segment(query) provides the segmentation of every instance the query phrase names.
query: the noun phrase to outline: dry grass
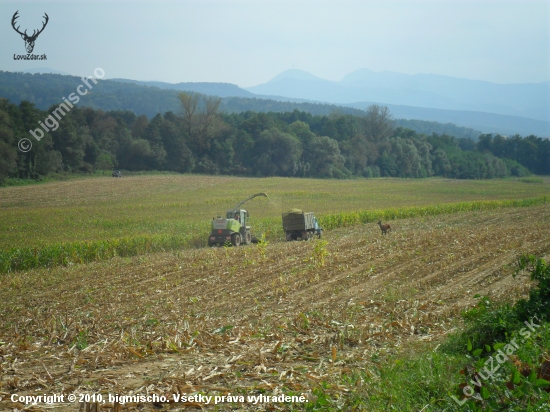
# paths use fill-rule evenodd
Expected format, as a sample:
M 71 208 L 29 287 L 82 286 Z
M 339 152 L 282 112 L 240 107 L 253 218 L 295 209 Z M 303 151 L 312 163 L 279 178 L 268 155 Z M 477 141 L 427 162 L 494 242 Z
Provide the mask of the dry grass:
M 484 294 L 496 300 L 512 300 L 524 294 L 530 286 L 525 278 L 512 279 L 512 264 L 521 251 L 548 257 L 550 253 L 550 208 L 546 205 L 529 208 L 499 210 L 399 220 L 392 223 L 393 233 L 384 237 L 376 224 L 334 230 L 326 234 L 326 242 L 269 242 L 264 255 L 258 246 L 189 250 L 68 267 L 0 275 L 0 375 L 0 393 L 66 392 L 139 393 L 177 393 L 201 391 L 208 394 L 305 393 L 310 397 L 321 382 L 336 397 L 344 397 L 354 389 L 341 383 L 340 375 L 358 369 L 375 370 L 373 359 L 402 351 L 421 342 L 437 342 L 456 327 L 460 312 L 472 304 L 474 294 Z M 247 405 L 224 405 L 219 410 L 246 409 Z M 137 410 L 138 406 L 127 405 L 127 410 Z

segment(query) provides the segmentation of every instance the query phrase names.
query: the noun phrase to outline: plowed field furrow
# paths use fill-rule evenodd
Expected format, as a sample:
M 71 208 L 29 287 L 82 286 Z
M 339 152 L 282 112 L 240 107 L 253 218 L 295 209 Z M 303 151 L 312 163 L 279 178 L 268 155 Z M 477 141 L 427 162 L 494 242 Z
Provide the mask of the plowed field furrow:
M 309 394 L 321 378 L 330 379 L 354 368 L 369 368 L 371 354 L 391 354 L 417 342 L 440 340 L 460 325 L 460 312 L 474 304 L 476 293 L 500 300 L 514 300 L 526 294 L 531 285 L 525 274 L 513 279 L 513 265 L 520 253 L 533 253 L 546 258 L 550 257 L 550 206 L 533 207 L 410 219 L 391 222 L 393 231 L 384 237 L 374 223 L 325 233 L 326 246 L 317 240 L 309 242 L 270 242 L 263 256 L 258 246 L 188 250 L 70 267 L 3 275 L 0 296 L 0 376 L 1 391 L 22 394 L 37 391 L 98 391 L 127 394 L 147 388 L 150 393 L 185 392 L 228 393 L 283 390 Z M 153 410 L 153 405 L 143 405 L 141 410 Z M 73 410 L 66 405 L 53 410 Z

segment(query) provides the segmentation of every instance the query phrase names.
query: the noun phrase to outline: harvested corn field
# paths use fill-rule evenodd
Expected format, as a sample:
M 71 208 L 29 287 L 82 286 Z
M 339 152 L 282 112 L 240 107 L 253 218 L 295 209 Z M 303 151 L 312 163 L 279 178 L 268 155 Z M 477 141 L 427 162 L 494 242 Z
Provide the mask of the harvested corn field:
M 129 402 L 120 410 L 302 410 L 319 401 L 318 388 L 344 404 L 359 388 L 368 395 L 368 381 L 345 379 L 358 369 L 374 380 L 384 379 L 377 373 L 376 360 L 387 355 L 413 350 L 419 345 L 435 345 L 459 325 L 460 312 L 472 305 L 476 294 L 486 295 L 497 301 L 512 300 L 525 295 L 530 286 L 527 276 L 511 278 L 517 255 L 525 251 L 548 259 L 550 255 L 550 206 L 541 206 L 462 213 L 392 221 L 392 232 L 384 237 L 376 223 L 328 231 L 322 239 L 309 242 L 271 242 L 237 248 L 195 249 L 80 265 L 1 274 L 0 307 L 0 361 L 2 408 L 23 408 L 23 404 L 10 401 L 10 394 L 71 393 L 121 394 L 158 394 L 173 400 L 175 395 L 232 396 L 217 405 L 194 401 L 173 403 Z M 282 394 L 302 396 L 309 402 L 287 404 L 275 402 L 249 404 L 246 396 L 275 396 Z M 78 410 L 78 404 L 39 405 L 34 410 Z M 107 401 L 102 408 L 116 407 Z

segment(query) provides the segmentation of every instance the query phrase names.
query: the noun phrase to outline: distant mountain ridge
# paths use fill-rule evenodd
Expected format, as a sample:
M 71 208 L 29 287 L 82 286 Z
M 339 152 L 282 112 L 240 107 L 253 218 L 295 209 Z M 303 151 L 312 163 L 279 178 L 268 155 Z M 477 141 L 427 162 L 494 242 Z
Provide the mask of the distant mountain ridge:
M 229 83 L 199 82 L 183 82 L 175 84 L 157 81 L 140 81 L 125 79 L 115 78 L 110 80 L 119 82 L 130 83 L 138 85 L 157 87 L 163 89 L 168 89 L 193 92 L 221 97 L 256 97 L 256 95 L 239 87 L 239 86 Z
M 444 123 L 442 124 L 450 123 L 477 130 L 505 135 L 514 135 L 512 134 L 528 135 L 532 134 L 542 137 L 550 137 L 550 123 L 535 119 L 491 113 L 475 111 L 462 111 L 416 107 L 401 105 L 385 104 L 396 119 L 406 119 L 410 120 L 417 119 L 426 121 Z M 349 106 L 364 110 L 369 106 L 376 103 L 368 102 L 350 104 Z M 523 133 L 517 132 L 522 129 Z
M 22 73 L 39 74 L 56 74 L 65 75 L 69 75 L 71 74 L 65 72 L 45 67 L 41 67 L 39 68 L 35 68 L 24 70 L 23 69 Z
M 279 74 L 267 83 L 247 88 L 250 92 L 261 95 L 274 95 L 315 100 L 329 103 L 346 104 L 365 101 L 374 101 L 384 104 L 403 105 L 437 109 L 475 111 L 524 117 L 550 122 L 550 82 L 519 84 L 502 84 L 431 74 L 408 75 L 394 72 L 376 72 L 366 69 L 361 69 L 347 75 L 339 82 L 322 79 L 304 71 L 293 69 Z

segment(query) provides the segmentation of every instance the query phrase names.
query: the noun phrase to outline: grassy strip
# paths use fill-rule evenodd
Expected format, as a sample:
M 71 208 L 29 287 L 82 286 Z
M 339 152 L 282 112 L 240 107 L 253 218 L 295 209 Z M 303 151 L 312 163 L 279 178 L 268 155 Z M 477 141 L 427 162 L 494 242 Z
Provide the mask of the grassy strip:
M 0 273 L 4 273 L 42 267 L 50 267 L 104 260 L 117 256 L 133 256 L 148 253 L 173 250 L 192 247 L 205 247 L 208 230 L 208 222 L 201 222 L 182 231 L 183 235 L 145 235 L 97 241 L 91 241 L 64 243 L 46 245 L 40 248 L 32 247 L 23 247 L 0 251 Z M 542 196 L 534 198 L 515 200 L 478 201 L 418 207 L 393 208 L 381 210 L 368 210 L 326 215 L 320 218 L 321 226 L 326 230 L 385 220 L 399 219 L 423 216 L 431 216 L 469 211 L 479 211 L 513 207 L 527 207 L 550 203 L 550 196 Z M 256 219 L 255 226 L 256 233 L 265 233 L 267 239 L 282 238 L 283 234 L 279 218 Z

